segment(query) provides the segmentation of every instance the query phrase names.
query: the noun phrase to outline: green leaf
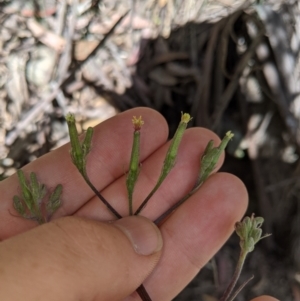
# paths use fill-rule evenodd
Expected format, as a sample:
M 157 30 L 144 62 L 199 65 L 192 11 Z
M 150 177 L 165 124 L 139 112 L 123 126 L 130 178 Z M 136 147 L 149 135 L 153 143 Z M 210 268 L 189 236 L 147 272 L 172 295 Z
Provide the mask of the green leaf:
M 46 186 L 38 182 L 37 178 L 35 173 L 31 172 L 33 173 L 30 173 L 30 188 L 32 196 L 33 201 L 35 206 L 39 206 L 41 203 L 46 194 Z
M 27 207 L 30 211 L 32 210 L 34 206 L 34 202 L 32 197 L 32 193 L 29 186 L 28 187 L 27 182 L 24 174 L 22 170 L 18 170 L 17 173 L 19 180 L 19 184 L 20 182 L 22 196 L 25 203 Z
M 14 196 L 13 199 L 13 205 L 16 211 L 22 216 L 24 216 L 26 212 L 26 209 L 24 204 L 18 196 Z
M 84 157 L 81 145 L 78 136 L 77 128 L 76 127 L 75 118 L 73 114 L 69 113 L 65 116 L 68 126 L 70 139 L 71 149 L 70 153 L 71 155 L 72 160 L 74 164 L 82 174 L 83 171 L 84 163 Z
M 85 135 L 84 142 L 83 140 L 82 146 L 82 150 L 84 158 L 84 160 L 90 151 L 91 147 L 91 143 L 93 135 L 93 133 L 94 129 L 90 127 L 89 127 L 86 132 Z
M 61 184 L 60 184 L 56 186 L 56 187 L 50 196 L 46 206 L 46 208 L 48 215 L 52 215 L 61 205 L 61 198 L 62 190 L 63 188 Z

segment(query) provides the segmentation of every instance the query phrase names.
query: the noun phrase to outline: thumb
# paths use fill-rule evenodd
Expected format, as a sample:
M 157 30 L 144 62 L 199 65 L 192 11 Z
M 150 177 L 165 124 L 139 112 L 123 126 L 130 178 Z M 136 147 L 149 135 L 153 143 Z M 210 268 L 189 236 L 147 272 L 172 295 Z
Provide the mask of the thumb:
M 254 299 L 251 300 L 253 301 L 279 301 L 279 300 L 275 298 L 270 296 L 264 295 L 265 296 L 261 296 Z
M 52 301 L 61 300 L 67 301 L 82 300 L 86 301 L 93 300 L 120 300 L 131 294 L 141 284 L 154 268 L 159 259 L 162 246 L 162 238 L 159 230 L 152 222 L 143 217 L 132 216 L 124 218 L 114 222 L 106 223 L 75 217 L 68 217 L 59 219 L 4 241 L 0 243 L 0 300 L 8 300 L 12 301 L 19 300 L 27 301 L 38 300 Z

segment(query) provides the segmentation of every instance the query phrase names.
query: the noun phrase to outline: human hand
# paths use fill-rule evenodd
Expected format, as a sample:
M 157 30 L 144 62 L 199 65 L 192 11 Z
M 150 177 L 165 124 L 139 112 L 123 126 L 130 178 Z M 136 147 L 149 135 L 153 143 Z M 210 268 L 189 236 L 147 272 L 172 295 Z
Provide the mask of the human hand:
M 231 174 L 217 173 L 211 176 L 198 191 L 160 226 L 162 241 L 158 229 L 147 219 L 140 217 L 129 217 L 113 223 L 104 223 L 115 218 L 93 194 L 73 165 L 69 156 L 70 145 L 66 145 L 23 167 L 24 173 L 35 172 L 40 181 L 50 187 L 54 187 L 59 183 L 63 185 L 63 205 L 56 213 L 53 221 L 38 228 L 35 223 L 15 216 L 11 200 L 18 190 L 19 185 L 16 174 L 0 183 L 1 206 L 0 213 L 0 238 L 5 241 L 0 244 L 0 300 L 17 300 L 30 301 L 40 299 L 47 301 L 56 300 L 129 300 L 140 300 L 134 291 L 143 282 L 152 300 L 170 300 L 178 294 L 224 243 L 233 231 L 234 223 L 242 218 L 247 202 L 247 192 L 242 182 Z M 142 170 L 135 190 L 134 203 L 135 209 L 146 196 L 156 182 L 168 146 L 167 139 L 167 125 L 161 114 L 146 108 L 137 108 L 123 113 L 97 126 L 94 133 L 91 152 L 88 157 L 87 170 L 91 181 L 109 202 L 124 216 L 128 215 L 128 209 L 124 170 L 129 164 L 132 139 L 131 125 L 130 121 L 133 115 L 142 116 L 145 122 L 141 134 L 141 152 Z M 214 139 L 217 144 L 221 141 L 211 132 L 202 128 L 194 128 L 186 131 L 178 155 L 177 162 L 173 170 L 142 212 L 143 216 L 153 220 L 186 194 L 192 187 L 197 175 L 199 160 L 209 140 Z M 135 239 L 135 244 L 138 254 L 124 233 Z M 271 301 L 266 296 L 254 301 Z M 133 231 L 130 235 L 128 229 Z

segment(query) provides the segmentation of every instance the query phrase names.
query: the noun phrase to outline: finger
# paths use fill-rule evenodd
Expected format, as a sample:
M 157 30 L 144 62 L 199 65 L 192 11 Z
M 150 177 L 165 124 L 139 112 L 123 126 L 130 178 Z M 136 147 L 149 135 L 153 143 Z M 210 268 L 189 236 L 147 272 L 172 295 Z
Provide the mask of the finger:
M 162 239 L 158 228 L 150 221 L 142 217 L 131 217 L 122 219 L 112 224 L 103 223 L 74 217 L 66 217 L 36 228 L 21 235 L 15 236 L 5 241 L 0 244 L 0 268 L 2 272 L 0 276 L 0 299 L 13 301 L 21 300 L 25 301 L 40 300 L 50 301 L 59 300 L 69 301 L 78 300 L 121 300 L 133 292 L 152 271 L 159 259 L 162 243 Z
M 164 244 L 163 253 L 159 263 L 153 272 L 144 283 L 146 288 L 153 300 L 170 300 L 176 296 L 192 279 L 199 271 L 220 248 L 232 233 L 236 221 L 240 220 L 246 208 L 247 200 L 247 193 L 245 188 L 239 179 L 229 174 L 220 173 L 212 176 L 203 186 L 200 190 L 170 216 L 160 228 L 163 235 Z M 135 294 L 127 300 L 138 300 Z
M 106 121 L 95 127 L 94 136 L 92 142 L 92 150 L 88 157 L 87 168 L 88 173 L 91 180 L 97 189 L 101 190 L 115 180 L 124 174 L 128 168 L 130 156 L 133 130 L 131 120 L 133 115 L 142 116 L 145 122 L 142 129 L 143 137 L 141 143 L 141 160 L 147 158 L 152 152 L 163 144 L 167 138 L 167 124 L 163 117 L 156 111 L 146 108 L 136 108 L 120 114 Z M 47 187 L 53 188 L 58 184 L 63 184 L 63 205 L 60 209 L 60 215 L 71 215 L 94 195 L 93 193 L 82 178 L 71 161 L 69 151 L 71 146 L 67 144 L 29 164 L 23 168 L 25 173 L 36 172 L 39 181 L 46 184 Z M 12 200 L 13 196 L 20 193 L 18 180 L 16 174 L 0 183 L 0 194 L 2 200 L 0 214 L 1 225 L 0 230 L 0 236 L 2 239 L 35 226 L 35 223 L 16 218 L 13 215 L 15 212 L 12 206 Z
M 187 194 L 191 190 L 195 183 L 199 171 L 200 161 L 207 144 L 211 140 L 215 140 L 215 145 L 219 145 L 220 140 L 215 133 L 203 128 L 193 128 L 186 131 L 180 145 L 175 165 L 166 179 L 143 210 L 141 214 L 152 220 L 156 218 Z M 170 143 L 170 141 L 158 149 L 142 163 L 141 169 L 138 180 L 136 184 L 133 199 L 133 205 L 136 210 L 155 185 L 159 177 L 165 156 Z M 123 176 L 102 191 L 102 193 L 119 212 L 123 215 L 128 215 L 128 206 L 127 193 L 125 183 L 125 176 Z M 102 219 L 106 220 L 111 219 L 111 215 L 107 211 L 104 205 L 100 203 L 97 197 L 94 197 L 79 210 L 78 215 L 97 219 Z M 224 158 L 224 154 L 217 164 L 216 171 L 220 168 Z
M 262 296 L 252 299 L 252 301 L 279 301 L 279 300 L 273 297 L 264 295 L 265 296 Z

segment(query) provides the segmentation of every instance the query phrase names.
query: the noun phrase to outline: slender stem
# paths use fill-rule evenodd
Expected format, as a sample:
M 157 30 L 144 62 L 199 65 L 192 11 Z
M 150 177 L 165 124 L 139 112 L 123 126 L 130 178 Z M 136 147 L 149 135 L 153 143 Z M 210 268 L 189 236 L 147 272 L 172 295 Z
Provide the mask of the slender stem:
M 173 205 L 167 210 L 156 219 L 155 218 L 154 222 L 157 226 L 159 224 L 168 216 L 174 211 L 183 203 L 187 200 L 190 195 L 188 195 Z
M 180 200 L 176 203 L 173 205 L 162 214 L 153 222 L 157 225 L 180 206 L 192 195 L 202 186 L 203 182 L 198 183 L 200 184 L 196 183 L 193 189 Z
M 145 288 L 142 283 L 137 289 L 138 290 L 136 290 L 139 295 L 143 301 L 152 301 L 151 297 L 150 297 Z
M 83 177 L 86 182 L 95 194 L 106 206 L 118 219 L 122 218 L 121 214 L 120 214 L 116 211 L 114 207 L 112 207 L 109 203 L 100 193 L 91 182 L 88 177 L 86 173 L 86 171 L 85 170 L 82 174 Z
M 228 301 L 233 301 L 242 289 L 254 278 L 253 274 L 250 278 L 241 285 L 240 286 L 237 290 L 233 293 Z
M 130 200 L 129 198 L 129 215 L 132 216 L 133 214 L 133 207 L 132 196 Z
M 219 301 L 228 301 L 229 298 L 238 280 L 242 270 L 248 252 L 242 249 L 241 250 L 238 262 L 236 268 L 236 269 L 230 283 L 225 291 L 223 295 Z
M 163 180 L 158 181 L 154 188 L 152 190 L 145 199 L 142 203 L 138 208 L 134 214 L 134 215 L 138 215 L 143 209 L 146 205 L 150 199 L 158 189 L 163 181 L 165 179 L 161 179 Z
M 85 172 L 85 174 L 83 174 L 83 176 L 86 182 L 93 191 L 98 197 L 107 207 L 118 219 L 122 218 L 122 217 L 108 202 L 99 192 L 90 181 L 88 177 Z M 152 301 L 146 290 L 143 285 L 140 285 L 137 290 L 136 290 L 140 297 L 141 297 L 142 301 Z

